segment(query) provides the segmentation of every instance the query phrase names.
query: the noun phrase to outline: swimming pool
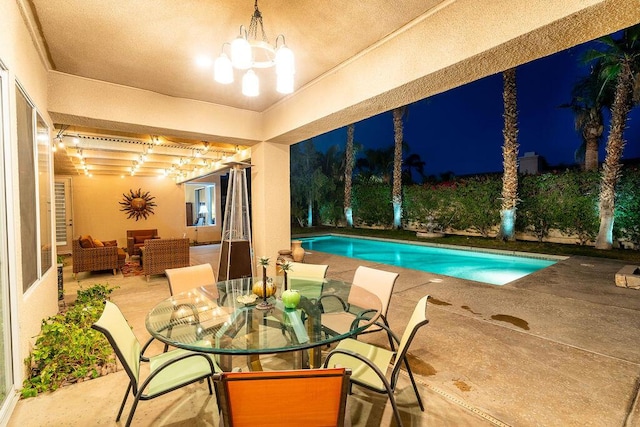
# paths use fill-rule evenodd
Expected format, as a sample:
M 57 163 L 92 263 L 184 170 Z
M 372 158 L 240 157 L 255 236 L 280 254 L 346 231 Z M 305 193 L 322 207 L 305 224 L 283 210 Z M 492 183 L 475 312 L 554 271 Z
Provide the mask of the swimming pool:
M 558 260 L 531 257 L 507 255 L 469 250 L 448 248 L 361 238 L 337 236 L 331 235 L 305 238 L 300 239 L 305 250 L 312 250 L 392 265 L 496 285 L 502 285 L 554 264 Z

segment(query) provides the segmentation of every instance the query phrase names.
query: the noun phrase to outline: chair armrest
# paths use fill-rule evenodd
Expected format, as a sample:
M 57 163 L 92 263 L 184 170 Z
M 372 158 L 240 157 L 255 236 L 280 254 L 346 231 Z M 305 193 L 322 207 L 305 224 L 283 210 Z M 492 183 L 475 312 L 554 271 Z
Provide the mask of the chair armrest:
M 320 297 L 317 303 L 320 307 L 322 312 L 324 312 L 324 310 L 322 310 L 322 300 L 326 298 L 331 298 L 331 297 L 335 298 L 340 302 L 342 306 L 344 311 L 348 311 L 349 307 L 349 304 L 345 302 L 342 298 L 336 295 L 332 295 L 328 294 L 330 295 L 324 295 Z
M 390 384 L 386 377 L 385 373 L 382 372 L 378 366 L 374 364 L 371 360 L 351 350 L 343 349 L 336 348 L 330 352 L 327 356 L 323 365 L 323 369 L 329 367 L 330 360 L 334 355 L 338 354 L 342 354 L 353 358 L 363 363 L 373 370 L 379 377 L 385 385 L 388 390 L 392 390 Z M 353 372 L 356 372 L 356 368 L 358 367 L 348 366 Z M 352 376 L 355 381 L 356 378 Z
M 152 337 L 144 344 L 144 345 L 141 350 L 140 355 L 140 360 L 145 362 L 149 362 L 149 358 L 146 356 L 143 355 L 152 342 L 156 340 L 156 338 Z
M 351 331 L 352 330 L 358 327 L 359 323 L 363 321 L 367 321 L 371 322 L 373 320 L 372 319 L 369 315 L 373 313 L 378 313 L 378 310 L 372 309 L 367 309 L 357 314 L 354 319 L 350 327 Z M 393 334 L 388 327 L 385 326 L 384 329 L 385 329 Z M 377 319 L 376 317 L 376 322 L 373 323 L 377 325 Z
M 140 390 L 145 390 L 149 384 L 154 378 L 166 368 L 171 365 L 186 359 L 194 357 L 204 357 L 210 365 L 212 375 L 217 371 L 216 367 L 212 361 L 210 356 L 204 353 L 190 352 L 174 358 L 164 363 L 157 367 L 154 372 L 152 372 L 140 386 Z

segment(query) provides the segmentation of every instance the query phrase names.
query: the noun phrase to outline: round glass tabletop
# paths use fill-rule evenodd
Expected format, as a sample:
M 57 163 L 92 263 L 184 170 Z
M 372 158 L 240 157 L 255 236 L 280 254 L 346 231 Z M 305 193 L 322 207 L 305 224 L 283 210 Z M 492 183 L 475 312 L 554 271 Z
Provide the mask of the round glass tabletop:
M 358 286 L 332 279 L 298 278 L 289 280 L 288 288 L 297 290 L 301 297 L 296 308 L 286 308 L 282 300 L 282 276 L 275 279 L 276 293 L 266 300 L 272 306 L 266 310 L 258 308 L 262 298 L 251 301 L 254 287 L 261 288 L 262 278 L 244 278 L 220 282 L 213 286 L 198 287 L 163 300 L 150 311 L 146 318 L 146 327 L 153 337 L 172 346 L 196 351 L 230 355 L 242 355 L 263 354 L 302 350 L 324 345 L 360 333 L 376 321 L 380 314 L 381 302 L 377 296 Z M 338 332 L 339 328 L 332 329 L 326 325 L 342 319 L 346 324 L 346 331 Z M 358 306 L 348 303 L 350 294 L 357 295 Z M 330 317 L 333 322 L 322 322 Z

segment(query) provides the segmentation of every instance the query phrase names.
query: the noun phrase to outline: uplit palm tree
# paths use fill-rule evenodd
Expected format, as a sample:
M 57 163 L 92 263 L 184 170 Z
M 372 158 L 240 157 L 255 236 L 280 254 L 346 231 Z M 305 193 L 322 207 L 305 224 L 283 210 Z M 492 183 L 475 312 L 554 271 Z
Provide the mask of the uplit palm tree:
M 516 92 L 516 69 L 512 68 L 503 72 L 503 103 L 504 101 L 503 157 L 502 202 L 500 211 L 501 223 L 498 238 L 505 240 L 515 240 L 515 230 L 516 208 L 518 200 L 518 165 L 517 161 L 518 155 L 518 141 L 517 137 L 518 133 Z
M 394 152 L 393 175 L 392 200 L 394 217 L 393 215 L 393 228 L 401 228 L 402 212 L 402 159 L 403 137 L 403 119 L 406 114 L 407 108 L 408 107 L 404 106 L 393 109 L 394 139 Z
M 612 249 L 615 202 L 615 189 L 622 166 L 620 162 L 623 152 L 625 142 L 623 136 L 629 112 L 633 104 L 638 102 L 640 89 L 640 24 L 625 30 L 620 40 L 615 40 L 609 35 L 598 40 L 606 46 L 602 51 L 594 50 L 588 52 L 588 58 L 599 62 L 599 75 L 604 88 L 608 82 L 615 82 L 614 98 L 611 107 L 611 117 L 610 128 L 606 146 L 606 156 L 602 172 L 599 201 L 600 219 L 600 225 L 595 247 L 599 249 Z
M 350 123 L 347 128 L 347 137 L 345 151 L 345 161 L 344 184 L 344 210 L 347 226 L 353 227 L 353 219 L 351 202 L 353 169 L 355 161 L 354 150 L 354 141 L 355 125 Z

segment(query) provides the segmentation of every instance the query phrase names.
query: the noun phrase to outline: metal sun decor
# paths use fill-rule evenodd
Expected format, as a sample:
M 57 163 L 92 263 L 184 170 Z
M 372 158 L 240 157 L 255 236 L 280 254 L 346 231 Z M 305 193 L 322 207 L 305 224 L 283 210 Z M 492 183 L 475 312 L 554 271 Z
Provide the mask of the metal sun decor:
M 119 210 L 128 214 L 127 219 L 135 218 L 137 222 L 140 218 L 146 219 L 149 215 L 154 214 L 153 208 L 157 206 L 153 200 L 155 197 L 150 196 L 150 192 L 142 192 L 140 188 L 136 191 L 130 190 L 128 194 L 123 193 L 123 201 L 118 203 L 123 207 Z

